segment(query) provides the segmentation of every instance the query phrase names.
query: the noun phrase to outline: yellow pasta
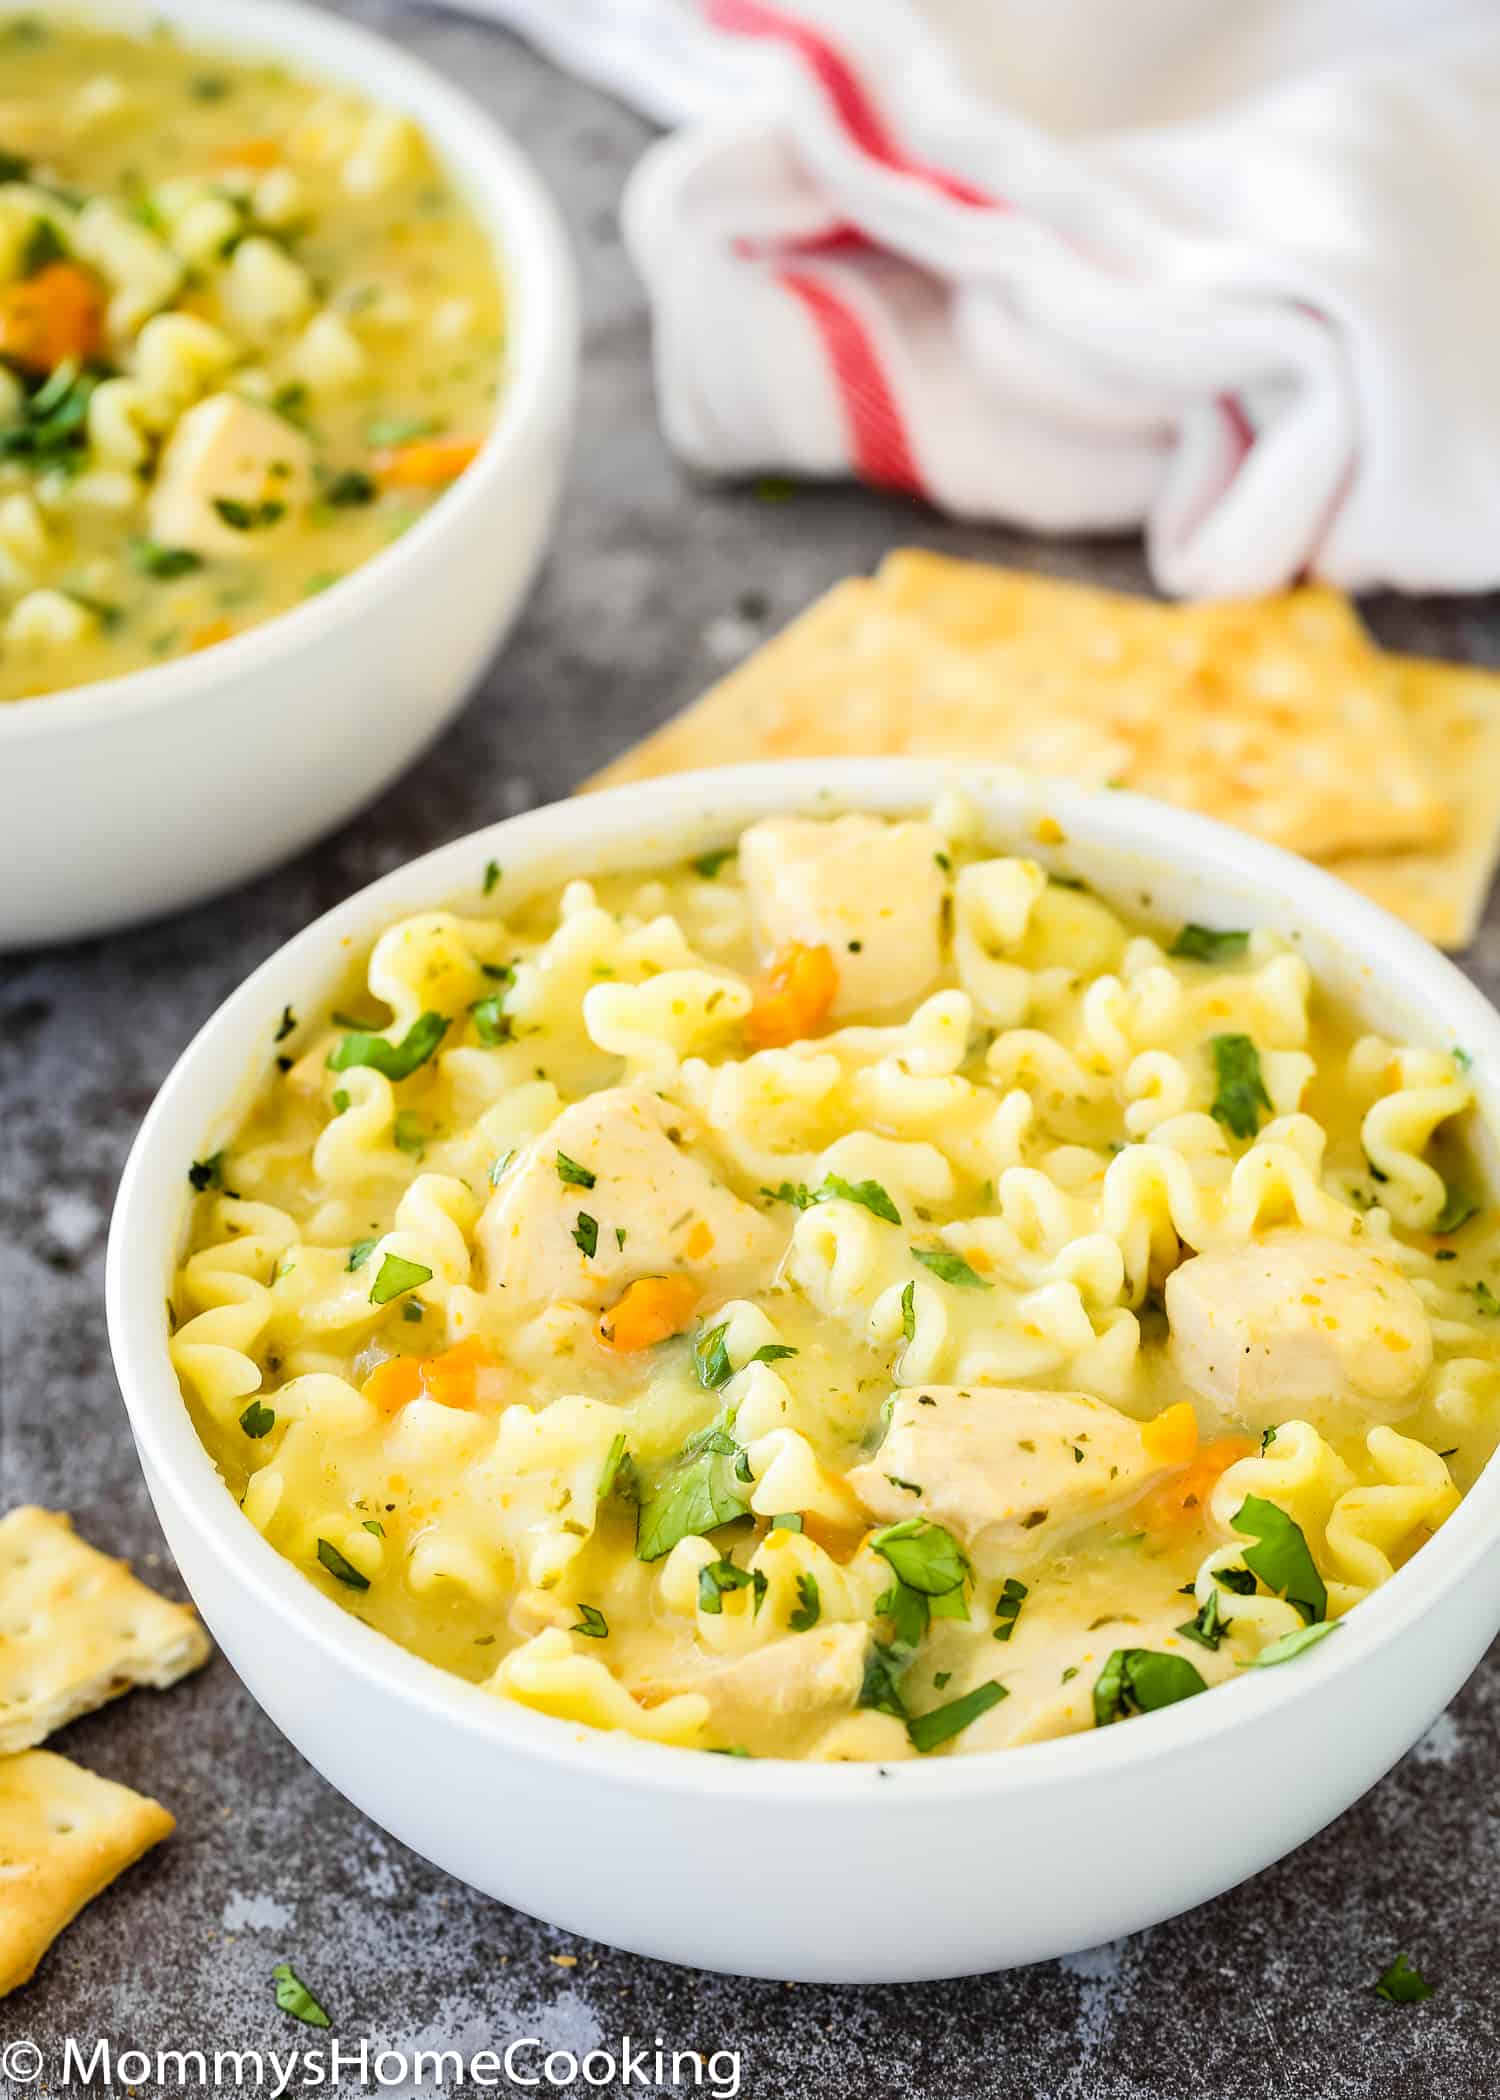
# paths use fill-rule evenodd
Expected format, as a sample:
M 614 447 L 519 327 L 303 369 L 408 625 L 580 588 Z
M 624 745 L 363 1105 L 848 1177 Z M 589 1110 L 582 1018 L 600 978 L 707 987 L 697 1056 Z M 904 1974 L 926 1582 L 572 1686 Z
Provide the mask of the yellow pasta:
M 1396 1572 L 1449 1515 L 1500 1437 L 1500 1232 L 1469 1129 L 1473 1100 L 1463 1051 L 1388 1044 L 1325 995 L 1292 945 L 1250 929 L 1149 928 L 1028 860 L 991 853 L 960 804 L 921 824 L 773 819 L 686 868 L 606 876 L 526 898 L 477 868 L 475 897 L 391 925 L 321 1012 L 286 1016 L 254 1108 L 223 1151 L 192 1166 L 198 1196 L 174 1300 L 173 1356 L 200 1432 L 250 1519 L 329 1596 L 430 1661 L 555 1718 L 683 1747 L 834 1761 L 973 1752 L 1105 1724 L 1297 1657 Z

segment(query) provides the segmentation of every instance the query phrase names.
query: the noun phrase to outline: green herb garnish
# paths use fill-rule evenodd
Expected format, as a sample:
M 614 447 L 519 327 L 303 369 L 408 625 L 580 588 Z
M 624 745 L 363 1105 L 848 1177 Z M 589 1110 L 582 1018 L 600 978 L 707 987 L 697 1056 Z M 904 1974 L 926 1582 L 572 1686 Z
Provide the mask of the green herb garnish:
M 597 1251 L 599 1229 L 597 1220 L 587 1212 L 578 1211 L 571 1237 L 586 1259 L 592 1259 Z
M 272 1972 L 277 2006 L 305 2025 L 326 2029 L 332 2026 L 329 2017 L 324 2009 L 287 1963 L 275 1965 Z
M 886 1527 L 871 1536 L 868 1544 L 885 1559 L 898 1579 L 908 1587 L 932 1598 L 960 1589 L 969 1572 L 967 1560 L 950 1533 L 944 1527 L 918 1516 Z
M 433 1274 L 432 1268 L 388 1252 L 384 1257 L 379 1271 L 370 1293 L 370 1303 L 377 1305 L 383 1305 L 430 1280 Z
M 340 1583 L 357 1591 L 367 1591 L 370 1587 L 369 1579 L 350 1563 L 346 1557 L 328 1540 L 320 1537 L 317 1542 L 317 1558 L 325 1570 Z
M 909 1251 L 914 1257 L 942 1281 L 957 1287 L 989 1290 L 994 1287 L 976 1272 L 965 1258 L 945 1248 L 924 1248 L 913 1245 Z
M 223 1165 L 225 1154 L 222 1149 L 203 1160 L 193 1160 L 187 1178 L 195 1192 L 201 1193 L 211 1189 L 217 1190 L 223 1188 Z
M 1416 1968 L 1412 1966 L 1404 1953 L 1400 1953 L 1374 1986 L 1375 1994 L 1387 2002 L 1402 2004 L 1411 2004 L 1424 2001 L 1433 1995 L 1433 1990 Z
M 252 1400 L 239 1417 L 239 1425 L 247 1437 L 257 1440 L 266 1436 L 275 1425 L 276 1417 L 274 1410 L 257 1400 Z
M 247 533 L 272 527 L 285 516 L 286 504 L 278 499 L 268 499 L 255 503 L 227 497 L 212 498 L 212 507 L 224 523 L 234 530 Z
M 352 1273 L 364 1265 L 378 1243 L 378 1236 L 360 1239 L 351 1245 L 346 1263 L 346 1272 Z
M 435 1053 L 447 1030 L 449 1022 L 436 1012 L 428 1011 L 413 1022 L 399 1043 L 392 1043 L 385 1035 L 371 1032 L 347 1034 L 335 1047 L 326 1061 L 332 1070 L 342 1071 L 355 1067 L 371 1067 L 393 1082 L 406 1079 Z
M 1184 925 L 1167 951 L 1171 957 L 1206 962 L 1216 962 L 1244 955 L 1250 935 L 1247 930 L 1215 930 L 1190 922 Z
M 994 1680 L 981 1684 L 953 1701 L 907 1720 L 907 1735 L 918 1752 L 929 1752 L 950 1740 L 1002 1701 L 1007 1695 L 1006 1689 Z
M 583 1602 L 579 1607 L 581 1619 L 569 1628 L 570 1631 L 590 1638 L 601 1639 L 609 1638 L 609 1629 L 605 1616 L 598 1608 Z
M 1117 1649 L 1110 1655 L 1094 1686 L 1093 1701 L 1095 1724 L 1101 1727 L 1129 1716 L 1160 1709 L 1207 1690 L 1206 1683 L 1197 1668 L 1185 1658 L 1147 1649 Z
M 707 1390 L 720 1390 L 734 1373 L 726 1348 L 727 1322 L 722 1324 L 700 1335 L 694 1345 L 694 1367 L 699 1384 Z
M 1253 1660 L 1252 1667 L 1270 1667 L 1292 1659 L 1340 1628 L 1342 1621 L 1330 1621 L 1325 1619 L 1293 1630 L 1267 1645 Z
M 996 1641 L 1007 1642 L 1011 1639 L 1022 1605 L 1029 1592 L 1027 1586 L 1015 1578 L 1006 1578 L 995 1606 L 996 1625 L 992 1635 Z
M 733 845 L 705 851 L 693 860 L 692 864 L 696 872 L 705 879 L 714 879 L 726 863 L 734 857 L 737 850 Z
M 1301 1529 L 1277 1505 L 1261 1497 L 1248 1496 L 1231 1520 L 1234 1529 L 1255 1539 L 1257 1543 L 1242 1550 L 1243 1562 L 1273 1593 L 1284 1598 L 1310 1623 L 1324 1620 L 1327 1615 L 1327 1591 Z
M 688 1441 L 681 1456 L 648 1491 L 643 1491 L 638 1515 L 636 1555 L 648 1563 L 662 1557 L 685 1536 L 705 1536 L 722 1525 L 748 1515 L 749 1467 L 742 1450 L 730 1433 L 731 1417 L 727 1417 Z
M 596 1186 L 597 1175 L 560 1150 L 555 1155 L 556 1171 L 561 1182 L 566 1185 L 574 1185 L 587 1189 Z
M 821 1614 L 821 1602 L 818 1584 L 814 1576 L 806 1572 L 797 1574 L 796 1582 L 797 1606 L 789 1613 L 788 1626 L 794 1632 L 810 1631 L 818 1622 Z
M 1210 1113 L 1239 1139 L 1253 1138 L 1258 1133 L 1261 1107 L 1269 1111 L 1273 1105 L 1265 1089 L 1258 1052 L 1251 1037 L 1241 1034 L 1222 1034 L 1211 1038 L 1210 1045 L 1214 1062 L 1217 1089 Z
M 159 580 L 172 580 L 195 572 L 203 566 L 203 557 L 187 549 L 162 545 L 141 537 L 131 542 L 128 549 L 128 557 L 133 567 L 143 574 Z

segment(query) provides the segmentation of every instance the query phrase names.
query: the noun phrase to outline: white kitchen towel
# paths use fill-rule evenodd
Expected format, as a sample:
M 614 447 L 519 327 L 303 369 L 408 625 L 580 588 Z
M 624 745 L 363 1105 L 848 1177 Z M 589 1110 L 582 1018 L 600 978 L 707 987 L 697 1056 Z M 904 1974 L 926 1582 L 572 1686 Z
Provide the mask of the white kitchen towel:
M 589 0 L 468 0 L 519 29 L 558 60 L 678 129 L 646 153 L 626 188 L 624 231 L 653 306 L 661 420 L 679 455 L 707 471 L 858 477 L 919 495 L 947 512 L 1055 533 L 1144 528 L 1155 580 L 1176 595 L 1224 595 L 1273 589 L 1308 571 L 1348 588 L 1479 591 L 1500 584 L 1500 7 L 1490 0 L 1131 0 Z

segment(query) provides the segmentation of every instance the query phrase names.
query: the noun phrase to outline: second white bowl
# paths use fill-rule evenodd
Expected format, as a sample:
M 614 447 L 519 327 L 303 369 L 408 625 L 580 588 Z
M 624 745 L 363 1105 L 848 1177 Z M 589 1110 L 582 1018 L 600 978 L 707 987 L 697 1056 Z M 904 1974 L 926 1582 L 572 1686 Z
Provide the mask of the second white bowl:
M 400 772 L 454 713 L 517 614 L 550 532 L 570 434 L 579 333 L 572 265 L 556 213 L 525 159 L 478 108 L 425 67 L 370 32 L 284 0 L 97 0 L 90 14 L 127 28 L 167 19 L 190 41 L 274 59 L 407 112 L 419 123 L 494 245 L 508 300 L 507 369 L 495 422 L 474 465 L 405 536 L 320 597 L 201 655 L 73 690 L 0 705 L 0 950 L 59 942 L 178 908 L 243 881 L 344 821 Z

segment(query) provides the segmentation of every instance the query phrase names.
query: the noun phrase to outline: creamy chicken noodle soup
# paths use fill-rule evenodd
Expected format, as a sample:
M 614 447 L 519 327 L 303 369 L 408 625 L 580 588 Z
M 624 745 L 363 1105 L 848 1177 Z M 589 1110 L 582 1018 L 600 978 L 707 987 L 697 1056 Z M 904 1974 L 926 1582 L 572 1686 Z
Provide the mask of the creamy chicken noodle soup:
M 396 538 L 470 462 L 492 417 L 502 348 L 502 300 L 489 245 L 409 119 L 273 66 L 181 46 L 163 31 L 136 39 L 0 11 L 0 702 L 99 679 L 211 646 L 320 592 Z
M 1111 1724 L 1302 1655 L 1423 1544 L 1491 1453 L 1500 1419 L 1500 1238 L 1472 1139 L 1466 1054 L 1383 1041 L 1321 993 L 1294 946 L 1262 930 L 1144 925 L 1072 880 L 987 848 L 958 803 L 923 821 L 775 817 L 668 873 L 626 873 L 512 901 L 500 869 L 477 867 L 471 896 L 391 926 L 330 1014 L 286 1011 L 254 1109 L 224 1149 L 194 1163 L 190 1245 L 176 1284 L 172 1352 L 202 1436 L 250 1520 L 328 1596 L 410 1649 L 506 1698 L 573 1722 L 715 1751 L 837 1761 L 979 1751 Z

